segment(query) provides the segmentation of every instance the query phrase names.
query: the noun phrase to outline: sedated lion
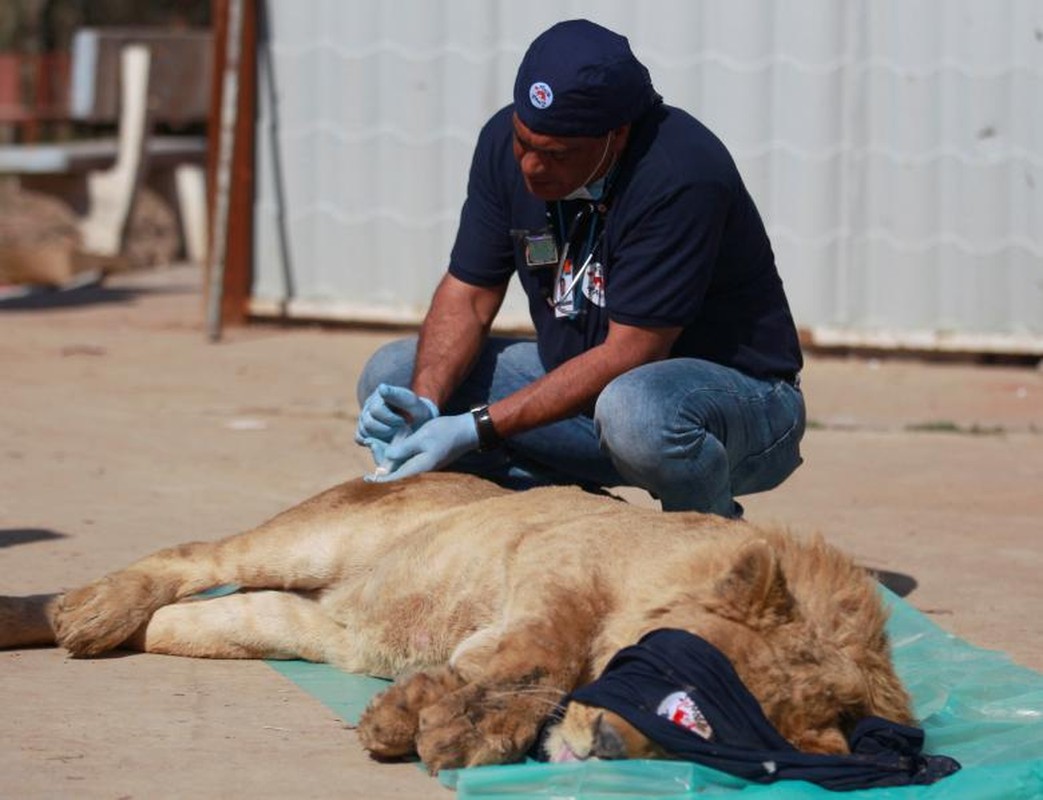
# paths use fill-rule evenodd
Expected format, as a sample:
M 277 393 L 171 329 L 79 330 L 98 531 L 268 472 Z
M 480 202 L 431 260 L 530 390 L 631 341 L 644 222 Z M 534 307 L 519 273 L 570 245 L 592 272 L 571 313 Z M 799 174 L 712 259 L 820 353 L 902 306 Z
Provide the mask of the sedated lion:
M 810 540 L 696 512 L 664 514 L 570 487 L 539 488 L 517 494 L 472 476 L 436 473 L 378 486 L 355 480 L 329 489 L 251 530 L 213 543 L 193 543 L 165 549 L 67 594 L 0 599 L 0 648 L 59 643 L 76 656 L 92 656 L 117 647 L 192 657 L 301 659 L 332 664 L 346 671 L 398 678 L 365 712 L 357 729 L 363 745 L 379 758 L 418 754 L 431 770 L 516 760 L 534 743 L 541 723 L 566 693 L 596 677 L 615 653 L 655 628 L 680 628 L 696 633 L 723 651 L 779 732 L 801 751 L 846 753 L 846 734 L 857 719 L 872 714 L 903 723 L 912 721 L 909 698 L 892 668 L 883 607 L 871 577 L 819 537 Z M 546 746 L 577 758 L 658 756 L 663 754 L 618 716 L 572 702 Z M 236 593 L 195 600 L 205 590 L 228 584 L 243 587 Z

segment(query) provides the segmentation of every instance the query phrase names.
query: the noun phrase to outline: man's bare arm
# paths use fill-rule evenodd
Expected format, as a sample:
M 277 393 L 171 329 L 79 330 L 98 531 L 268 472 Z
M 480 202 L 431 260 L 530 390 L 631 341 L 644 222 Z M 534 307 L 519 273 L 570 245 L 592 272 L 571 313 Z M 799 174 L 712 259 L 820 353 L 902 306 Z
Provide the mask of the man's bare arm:
M 581 413 L 591 407 L 599 394 L 612 379 L 637 366 L 666 358 L 681 331 L 680 327 L 658 328 L 640 328 L 611 322 L 606 340 L 602 344 L 567 361 L 537 381 L 492 405 L 489 410 L 496 430 L 503 438 Z
M 507 286 L 479 287 L 465 283 L 447 273 L 435 291 L 430 308 L 421 327 L 412 387 L 416 394 L 430 399 L 441 408 L 472 368 L 478 356 L 505 295 Z

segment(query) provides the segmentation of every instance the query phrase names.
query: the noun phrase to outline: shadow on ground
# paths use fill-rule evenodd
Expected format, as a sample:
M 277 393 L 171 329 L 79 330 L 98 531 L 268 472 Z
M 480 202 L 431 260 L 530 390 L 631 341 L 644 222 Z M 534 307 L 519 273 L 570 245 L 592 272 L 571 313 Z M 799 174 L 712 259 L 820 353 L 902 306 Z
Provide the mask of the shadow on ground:
M 918 585 L 918 581 L 912 576 L 900 573 L 883 570 L 870 570 L 870 573 L 884 586 L 892 592 L 900 597 L 906 597 L 914 591 Z
M 108 287 L 98 280 L 81 285 L 72 285 L 65 287 L 57 287 L 37 285 L 7 288 L 0 295 L 0 311 L 25 311 L 58 310 L 106 304 L 127 304 L 144 295 L 183 294 L 198 291 L 192 285 L 145 288 Z
M 44 541 L 67 538 L 66 534 L 47 529 L 33 528 L 17 528 L 15 529 L 0 529 L 0 548 L 4 548 Z

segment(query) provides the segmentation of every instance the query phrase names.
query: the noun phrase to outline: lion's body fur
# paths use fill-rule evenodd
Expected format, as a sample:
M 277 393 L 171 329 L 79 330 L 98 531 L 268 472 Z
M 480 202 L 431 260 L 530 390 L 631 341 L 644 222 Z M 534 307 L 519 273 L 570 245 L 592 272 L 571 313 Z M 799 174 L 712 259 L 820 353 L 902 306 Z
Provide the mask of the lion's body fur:
M 378 755 L 396 755 L 417 748 L 433 767 L 514 759 L 531 743 L 539 720 L 564 692 L 596 676 L 615 652 L 657 627 L 680 627 L 700 634 L 721 648 L 784 735 L 807 750 L 842 750 L 842 730 L 853 716 L 870 713 L 908 722 L 909 701 L 891 667 L 884 612 L 873 581 L 849 559 L 822 541 L 696 513 L 664 514 L 568 487 L 512 493 L 479 479 L 435 473 L 413 480 L 376 486 L 357 481 L 335 487 L 242 534 L 212 544 L 196 543 L 161 551 L 59 600 L 41 598 L 35 605 L 36 634 L 18 630 L 17 618 L 34 616 L 0 599 L 0 647 L 40 640 L 40 618 L 53 620 L 53 637 L 75 654 L 90 655 L 118 646 L 191 656 L 303 658 L 332 663 L 347 670 L 389 676 L 414 675 L 376 703 L 363 721 L 362 740 Z M 199 592 L 223 584 L 238 584 L 245 592 L 203 601 L 188 600 Z

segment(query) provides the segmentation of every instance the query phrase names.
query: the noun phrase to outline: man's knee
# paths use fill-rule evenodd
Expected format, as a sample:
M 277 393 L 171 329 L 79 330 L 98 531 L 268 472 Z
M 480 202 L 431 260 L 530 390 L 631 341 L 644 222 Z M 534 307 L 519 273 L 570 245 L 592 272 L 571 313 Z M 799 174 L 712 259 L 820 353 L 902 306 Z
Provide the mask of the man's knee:
M 362 371 L 357 383 L 357 394 L 360 407 L 381 383 L 408 387 L 411 381 L 415 360 L 417 340 L 413 337 L 390 342 L 382 346 L 369 358 Z
M 611 381 L 600 394 L 595 406 L 594 419 L 602 449 L 610 455 L 614 462 L 625 462 L 640 468 L 651 466 L 662 457 L 664 444 L 662 436 L 668 425 L 662 406 L 654 402 L 639 374 L 631 371 Z

